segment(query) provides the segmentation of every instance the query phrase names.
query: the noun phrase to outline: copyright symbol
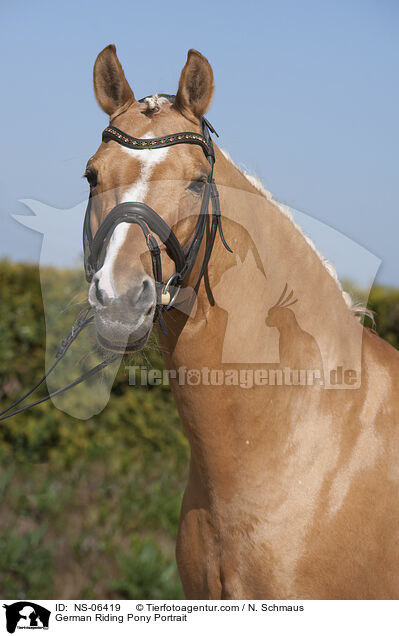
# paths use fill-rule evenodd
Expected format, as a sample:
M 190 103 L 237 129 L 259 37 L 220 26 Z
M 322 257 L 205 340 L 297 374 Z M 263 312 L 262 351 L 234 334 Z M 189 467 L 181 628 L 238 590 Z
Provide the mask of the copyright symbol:
M 136 606 L 136 610 L 141 611 L 145 608 L 144 607 L 142 604 L 137 604 Z

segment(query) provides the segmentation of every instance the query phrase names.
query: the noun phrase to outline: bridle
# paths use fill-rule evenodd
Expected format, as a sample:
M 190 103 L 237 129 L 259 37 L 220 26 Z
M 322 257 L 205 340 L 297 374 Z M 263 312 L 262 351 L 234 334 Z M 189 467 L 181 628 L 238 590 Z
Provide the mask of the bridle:
M 206 119 L 201 117 L 202 135 L 194 132 L 186 132 L 176 133 L 157 138 L 143 139 L 133 137 L 113 126 L 109 126 L 103 131 L 102 138 L 103 142 L 115 141 L 121 145 L 138 150 L 147 149 L 153 150 L 180 144 L 195 144 L 202 148 L 210 165 L 210 174 L 205 185 L 201 206 L 193 236 L 184 250 L 171 228 L 152 208 L 142 202 L 127 202 L 119 204 L 112 209 L 101 223 L 93 237 L 91 230 L 91 215 L 92 197 L 90 193 L 84 220 L 83 230 L 84 264 L 86 279 L 90 283 L 97 272 L 103 265 L 108 244 L 115 229 L 121 223 L 137 224 L 143 232 L 151 255 L 153 275 L 156 285 L 157 300 L 154 321 L 158 320 L 162 329 L 166 331 L 162 313 L 176 307 L 176 299 L 184 283 L 193 269 L 208 225 L 210 199 L 212 203 L 211 222 L 201 266 L 194 288 L 197 292 L 212 253 L 217 231 L 225 248 L 232 253 L 223 235 L 219 197 L 213 175 L 215 155 L 210 133 L 217 133 Z M 89 307 L 79 317 L 57 350 L 54 363 L 43 377 L 26 393 L 0 412 L 0 422 L 10 417 L 61 394 L 91 377 L 119 358 L 124 354 L 113 354 L 94 367 L 63 387 L 36 401 L 16 410 L 9 412 L 35 391 L 50 375 L 81 332 L 94 318 Z M 167 255 L 174 261 L 176 271 L 165 284 L 163 281 L 161 255 L 159 246 L 154 233 L 165 246 Z M 165 97 L 173 102 L 175 97 L 163 94 L 159 97 Z M 169 292 L 173 289 L 173 295 Z
M 184 249 L 168 224 L 149 206 L 141 202 L 125 202 L 114 207 L 107 215 L 98 228 L 93 238 L 91 230 L 91 195 L 89 199 L 83 229 L 84 264 L 87 281 L 91 282 L 96 273 L 103 265 L 108 244 L 115 229 L 120 223 L 128 223 L 137 224 L 143 232 L 151 255 L 153 275 L 156 285 L 157 305 L 153 320 L 160 320 L 161 327 L 165 330 L 161 312 L 174 308 L 176 299 L 183 284 L 193 269 L 206 231 L 209 214 L 209 201 L 212 201 L 212 219 L 201 267 L 194 288 L 196 293 L 207 267 L 214 245 L 217 230 L 226 249 L 231 251 L 224 238 L 221 221 L 221 212 L 218 192 L 213 176 L 215 155 L 210 132 L 217 133 L 206 119 L 201 117 L 202 135 L 194 132 L 182 132 L 155 138 L 143 139 L 130 136 L 114 126 L 107 126 L 102 135 L 102 142 L 114 141 L 128 148 L 138 150 L 152 150 L 182 144 L 193 144 L 201 147 L 210 165 L 210 173 L 205 186 L 200 210 L 194 232 L 188 246 Z M 154 234 L 158 236 L 159 240 L 165 245 L 167 255 L 174 261 L 176 271 L 165 284 L 162 275 L 162 265 L 159 246 Z M 173 102 L 175 96 L 161 95 Z M 171 298 L 170 289 L 173 283 L 173 295 Z

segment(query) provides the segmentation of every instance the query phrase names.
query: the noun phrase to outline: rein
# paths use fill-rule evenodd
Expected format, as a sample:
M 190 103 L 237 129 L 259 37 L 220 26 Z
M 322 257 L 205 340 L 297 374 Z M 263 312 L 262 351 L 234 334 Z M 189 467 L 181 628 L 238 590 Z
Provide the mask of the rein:
M 102 137 L 103 142 L 113 141 L 133 149 L 154 149 L 181 144 L 198 144 L 203 150 L 211 168 L 205 187 L 200 210 L 194 233 L 187 247 L 184 249 L 170 227 L 152 208 L 141 202 L 127 202 L 117 205 L 109 212 L 93 237 L 90 225 L 92 197 L 90 193 L 83 226 L 84 265 L 87 282 L 91 282 L 94 276 L 104 263 L 108 244 L 115 229 L 119 223 L 133 223 L 138 225 L 143 232 L 151 255 L 153 274 L 156 285 L 157 301 L 154 322 L 158 320 L 163 331 L 167 334 L 162 313 L 175 307 L 175 302 L 184 282 L 193 269 L 202 243 L 208 222 L 210 200 L 212 205 L 211 223 L 201 267 L 194 289 L 197 292 L 212 253 L 217 231 L 225 248 L 232 253 L 223 235 L 219 197 L 213 175 L 215 155 L 210 133 L 218 134 L 203 116 L 201 122 L 203 135 L 192 132 L 183 132 L 150 139 L 135 138 L 112 126 L 108 126 L 104 131 Z M 53 371 L 82 331 L 94 319 L 89 306 L 76 321 L 56 352 L 55 360 L 50 368 L 34 386 L 0 413 L 0 422 L 61 394 L 88 379 L 122 356 L 118 353 L 110 356 L 97 365 L 63 387 L 36 401 L 9 413 L 41 386 Z M 163 282 L 160 249 L 154 233 L 165 246 L 167 254 L 175 264 L 176 270 L 166 283 Z M 175 96 L 161 95 L 173 102 Z M 170 291 L 173 282 L 173 293 L 172 299 Z
M 0 412 L 0 422 L 13 416 L 21 413 L 56 396 L 61 394 L 88 379 L 120 357 L 120 354 L 114 354 L 107 358 L 97 365 L 63 387 L 52 392 L 46 396 L 36 401 L 9 413 L 9 411 L 17 406 L 22 402 L 41 386 L 53 371 L 61 360 L 65 355 L 71 345 L 77 338 L 81 332 L 87 325 L 93 321 L 94 316 L 87 317 L 92 308 L 87 308 L 74 324 L 71 329 L 62 341 L 56 353 L 54 362 L 50 368 L 35 385 L 22 396 L 9 405 L 7 408 Z

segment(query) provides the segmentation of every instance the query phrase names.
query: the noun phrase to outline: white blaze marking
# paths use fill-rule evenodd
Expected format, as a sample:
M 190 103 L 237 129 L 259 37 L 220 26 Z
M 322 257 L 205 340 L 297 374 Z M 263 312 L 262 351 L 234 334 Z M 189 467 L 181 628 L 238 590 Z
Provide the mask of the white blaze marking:
M 144 202 L 148 192 L 149 180 L 155 166 L 160 163 L 166 158 L 169 148 L 135 150 L 120 146 L 121 150 L 137 160 L 141 165 L 141 170 L 138 178 L 135 183 L 128 187 L 121 197 L 119 203 L 128 202 Z M 99 281 L 99 289 L 104 292 L 110 298 L 117 298 L 117 292 L 113 275 L 113 268 L 119 251 L 125 241 L 130 223 L 120 223 L 115 229 L 110 240 L 105 260 L 103 265 L 96 275 Z M 141 138 L 150 138 L 154 136 L 150 131 Z

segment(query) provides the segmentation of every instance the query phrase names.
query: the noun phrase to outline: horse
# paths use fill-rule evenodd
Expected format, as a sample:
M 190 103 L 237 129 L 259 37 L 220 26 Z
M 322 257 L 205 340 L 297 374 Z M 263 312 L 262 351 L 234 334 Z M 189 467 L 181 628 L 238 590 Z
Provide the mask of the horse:
M 216 146 L 213 178 L 219 192 L 225 237 L 231 251 L 217 238 L 198 289 L 194 289 L 206 248 L 205 237 L 183 289 L 196 290 L 195 306 L 187 313 L 175 309 L 163 312 L 163 328 L 155 321 L 158 299 L 148 244 L 136 224 L 121 223 L 115 227 L 105 252 L 104 261 L 91 280 L 88 297 L 94 312 L 98 341 L 106 350 L 119 351 L 128 344 L 130 351 L 142 349 L 156 323 L 160 345 L 171 380 L 171 388 L 191 450 L 188 481 L 183 498 L 176 547 L 177 567 L 187 599 L 393 599 L 399 597 L 399 429 L 398 425 L 399 353 L 373 331 L 364 327 L 332 269 L 286 211 L 257 180 L 241 171 L 224 151 Z M 107 138 L 88 161 L 85 174 L 90 186 L 92 206 L 90 229 L 94 236 L 112 208 L 129 200 L 147 204 L 165 220 L 183 246 L 188 246 L 194 231 L 211 168 L 202 148 L 192 143 L 135 151 Z M 173 100 L 157 94 L 138 101 L 124 74 L 113 44 L 99 53 L 94 66 L 94 91 L 98 104 L 109 117 L 111 125 L 124 134 L 147 140 L 187 131 L 195 135 L 203 134 L 202 120 L 213 98 L 214 80 L 211 64 L 198 52 L 190 49 Z M 309 352 L 297 336 L 284 340 L 285 358 L 297 360 L 299 347 L 301 369 L 313 368 L 316 348 L 323 362 L 324 385 L 304 386 L 267 382 L 279 351 L 273 308 L 285 289 L 295 290 L 295 325 L 316 344 Z M 226 382 L 212 382 L 204 372 L 204 381 L 189 382 L 188 371 L 206 369 L 223 371 Z M 252 371 L 257 381 L 251 386 L 227 381 L 227 376 Z M 161 259 L 165 280 L 176 272 L 168 251 L 161 245 Z M 252 115 L 253 106 L 242 98 L 242 120 Z M 245 351 L 261 350 L 262 359 L 245 360 Z M 229 298 L 228 312 L 218 304 L 217 297 Z M 239 285 L 230 282 L 245 264 Z M 230 333 L 228 350 L 222 348 L 227 327 Z

